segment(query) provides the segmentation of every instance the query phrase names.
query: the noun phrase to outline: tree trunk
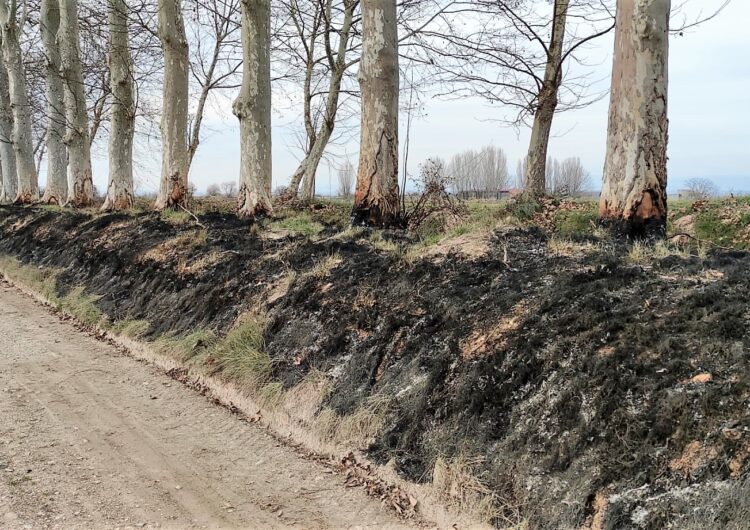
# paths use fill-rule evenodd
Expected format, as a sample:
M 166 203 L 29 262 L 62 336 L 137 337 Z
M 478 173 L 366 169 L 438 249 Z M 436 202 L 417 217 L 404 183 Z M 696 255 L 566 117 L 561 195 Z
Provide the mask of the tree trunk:
M 562 80 L 562 56 L 569 0 L 556 0 L 554 6 L 552 34 L 548 51 L 546 69 L 535 112 L 527 158 L 527 189 L 533 196 L 540 196 L 545 194 L 546 169 L 547 153 L 552 124 L 558 101 L 558 93 Z
M 77 0 L 60 0 L 60 25 L 58 37 L 61 56 L 62 74 L 64 80 L 66 120 L 68 127 L 65 142 L 68 149 L 68 204 L 74 207 L 87 207 L 93 203 L 93 188 L 87 108 L 81 60 Z
M 0 204 L 10 203 L 15 200 L 17 193 L 17 182 L 18 180 L 14 147 L 12 142 L 13 132 L 13 118 L 10 101 L 7 72 L 4 64 L 0 60 L 0 167 L 2 174 L 2 185 L 0 188 Z
M 362 103 L 361 131 L 359 164 L 352 218 L 352 223 L 376 226 L 390 226 L 398 223 L 401 218 L 398 179 L 398 109 L 399 81 L 396 0 L 362 0 L 363 31 L 362 54 L 359 75 Z
M 3 55 L 8 76 L 10 103 L 13 116 L 13 133 L 12 137 L 16 163 L 17 184 L 15 202 L 22 204 L 32 203 L 38 200 L 38 179 L 33 154 L 33 150 L 30 111 L 26 89 L 21 50 L 19 42 L 19 29 L 17 21 L 16 4 L 15 0 L 0 0 L 0 20 L 2 40 Z
M 109 180 L 107 194 L 102 209 L 107 211 L 126 209 L 133 207 L 133 143 L 135 119 L 135 110 L 133 94 L 133 71 L 128 39 L 128 10 L 125 0 L 109 0 L 108 19 L 110 31 L 109 56 L 109 64 L 112 94 L 113 98 L 111 130 L 109 140 Z
M 158 211 L 168 207 L 187 206 L 188 195 L 187 191 L 188 183 L 187 175 L 188 161 L 187 131 L 188 127 L 188 45 L 182 15 L 181 0 L 159 0 L 159 36 L 164 56 L 163 102 L 161 125 L 162 155 L 162 163 L 160 187 L 155 206 Z
M 604 222 L 625 233 L 635 235 L 664 235 L 666 227 L 667 203 L 667 159 L 666 155 L 668 131 L 667 108 L 668 62 L 668 37 L 670 0 L 632 0 L 617 3 L 616 28 L 606 154 L 599 208 L 599 215 Z
M 295 174 L 301 175 L 303 179 L 303 200 L 308 201 L 313 199 L 315 192 L 315 181 L 316 173 L 334 129 L 340 91 L 341 82 L 343 75 L 343 64 L 342 66 L 332 73 L 332 74 L 323 122 L 320 131 L 315 135 L 313 143 L 309 152 L 304 158 Z
M 241 157 L 240 186 L 238 196 L 238 216 L 251 219 L 272 214 L 271 191 L 272 168 L 271 143 L 271 92 L 270 69 L 270 0 L 241 0 L 242 12 L 243 77 L 240 92 L 233 105 L 233 111 L 240 123 Z
M 306 201 L 310 201 L 314 198 L 315 192 L 315 179 L 318 167 L 322 159 L 329 140 L 333 131 L 333 121 L 330 122 L 326 121 L 317 135 L 311 150 L 305 158 L 305 162 L 303 174 L 303 189 L 302 198 Z
M 46 56 L 47 112 L 48 125 L 46 135 L 47 159 L 47 180 L 44 194 L 40 202 L 61 205 L 67 201 L 67 151 L 64 143 L 65 133 L 65 120 L 64 87 L 63 80 L 60 74 L 61 62 L 57 39 L 60 22 L 60 9 L 58 0 L 42 0 L 41 7 L 41 23 L 40 28 Z

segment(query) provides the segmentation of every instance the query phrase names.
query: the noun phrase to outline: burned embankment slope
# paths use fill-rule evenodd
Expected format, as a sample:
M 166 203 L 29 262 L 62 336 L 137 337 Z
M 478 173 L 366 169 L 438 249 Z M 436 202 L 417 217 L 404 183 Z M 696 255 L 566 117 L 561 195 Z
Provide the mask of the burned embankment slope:
M 535 228 L 506 227 L 490 230 L 475 253 L 415 251 L 405 236 L 345 230 L 323 223 L 313 237 L 254 227 L 220 214 L 201 216 L 201 227 L 189 220 L 174 222 L 149 213 L 100 215 L 29 208 L 0 208 L 0 254 L 38 270 L 49 270 L 48 287 L 59 300 L 83 299 L 97 323 L 115 329 L 137 329 L 140 340 L 183 345 L 182 360 L 236 381 L 249 376 L 247 391 L 279 397 L 316 379 L 321 390 L 310 425 L 316 433 L 350 444 L 360 442 L 374 461 L 392 462 L 398 472 L 414 481 L 433 481 L 446 500 L 490 518 L 498 525 L 525 522 L 533 528 L 595 527 L 599 528 L 740 527 L 750 514 L 750 253 L 719 250 L 700 257 L 666 248 L 644 256 L 608 241 L 562 242 Z M 262 336 L 232 335 L 250 320 Z

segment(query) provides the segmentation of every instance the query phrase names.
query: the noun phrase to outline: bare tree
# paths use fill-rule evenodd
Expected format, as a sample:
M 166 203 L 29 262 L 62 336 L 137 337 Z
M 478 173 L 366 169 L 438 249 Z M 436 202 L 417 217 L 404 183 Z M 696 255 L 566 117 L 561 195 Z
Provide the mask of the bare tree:
M 694 200 L 706 200 L 716 196 L 719 193 L 718 188 L 714 182 L 710 179 L 696 177 L 698 178 L 692 178 L 686 181 L 685 188 L 689 197 Z
M 347 159 L 338 169 L 338 195 L 346 199 L 350 199 L 352 196 L 352 191 L 355 181 L 355 169 L 352 163 Z
M 516 179 L 515 184 L 516 188 L 520 189 L 524 189 L 526 185 L 526 177 L 528 173 L 527 168 L 527 161 L 526 157 L 522 157 L 524 158 L 518 160 L 516 168 Z
M 213 183 L 208 186 L 206 190 L 206 195 L 210 197 L 217 197 L 221 195 L 221 188 L 219 184 Z
M 2 47 L 3 57 L 8 76 L 10 100 L 13 122 L 13 143 L 16 161 L 17 177 L 17 185 L 15 202 L 23 204 L 35 202 L 38 198 L 38 180 L 36 167 L 34 162 L 29 100 L 27 95 L 23 64 L 19 39 L 20 28 L 24 26 L 26 20 L 25 15 L 18 21 L 18 6 L 16 0 L 0 0 L 0 36 L 2 40 Z
M 451 183 L 455 194 L 463 198 L 469 198 L 474 190 L 474 178 L 476 174 L 476 162 L 479 154 L 473 150 L 467 150 L 453 155 L 448 166 L 448 172 L 451 176 Z
M 499 198 L 500 191 L 506 187 L 508 180 L 508 174 L 507 157 L 501 147 L 486 146 L 479 152 L 478 169 L 479 191 L 484 198 Z
M 543 195 L 545 191 L 545 163 L 553 119 L 558 103 L 558 93 L 562 80 L 562 70 L 563 48 L 569 0 L 555 0 L 553 10 L 553 18 L 551 35 L 547 49 L 547 61 L 534 116 L 527 158 L 528 163 L 527 172 L 527 190 L 535 195 Z
M 240 188 L 238 195 L 238 216 L 251 219 L 272 214 L 271 193 L 272 165 L 271 152 L 271 96 L 270 61 L 270 0 L 241 0 L 242 16 L 243 74 L 240 92 L 233 105 L 233 111 L 240 123 L 241 163 Z
M 0 169 L 2 173 L 2 186 L 0 186 L 0 204 L 8 203 L 15 200 L 17 193 L 17 186 L 18 180 L 15 155 L 13 143 L 13 114 L 11 108 L 8 83 L 8 77 L 4 62 L 0 60 Z
M 667 180 L 667 85 L 670 0 L 635 0 L 618 2 L 608 128 L 607 147 L 598 215 L 605 221 L 617 225 L 627 233 L 653 233 L 663 235 L 666 228 L 667 202 L 666 188 Z
M 188 133 L 188 172 L 200 143 L 205 110 L 211 95 L 216 92 L 236 88 L 242 61 L 240 37 L 240 0 L 187 0 L 185 11 L 189 14 L 187 28 L 190 43 L 189 50 L 189 64 L 192 81 L 197 85 L 197 97 L 195 101 L 195 109 L 190 115 L 191 123 Z
M 188 202 L 188 181 L 187 177 L 188 163 L 187 127 L 188 123 L 188 46 L 182 12 L 182 0 L 159 0 L 158 21 L 158 33 L 164 56 L 164 72 L 161 126 L 162 162 L 160 184 L 155 207 L 158 211 L 168 207 L 186 207 Z
M 238 190 L 238 185 L 236 181 L 228 181 L 220 184 L 220 188 L 221 192 L 225 197 L 229 198 L 233 198 L 237 196 Z
M 358 61 L 347 60 L 347 54 L 351 51 L 352 35 L 356 30 L 355 12 L 359 5 L 359 0 L 311 0 L 303 4 L 296 0 L 283 1 L 283 16 L 289 18 L 289 23 L 283 25 L 276 37 L 282 57 L 293 58 L 302 63 L 301 76 L 305 137 L 304 156 L 292 176 L 287 195 L 296 196 L 301 182 L 303 182 L 303 197 L 309 201 L 314 194 L 316 172 L 332 136 L 341 104 L 342 85 L 347 69 Z M 293 79 L 299 76 L 286 74 Z
M 500 148 L 489 145 L 484 147 L 480 151 L 468 150 L 453 156 L 447 168 L 453 190 L 460 198 L 498 198 L 501 191 L 507 186 L 509 178 L 506 153 Z
M 303 199 L 309 200 L 314 195 L 316 171 L 321 161 L 334 146 L 348 140 L 355 129 L 353 122 L 360 112 L 359 91 L 353 73 L 354 67 L 360 64 L 362 48 L 362 19 L 359 9 L 361 5 L 360 0 L 281 0 L 275 39 L 276 61 L 279 77 L 302 86 L 301 100 L 303 129 L 300 141 L 303 156 L 291 179 L 286 196 L 296 198 L 301 183 Z M 416 36 L 428 30 L 432 23 L 442 15 L 454 1 L 414 0 L 397 4 L 397 21 L 401 34 L 398 38 L 399 48 L 418 45 Z M 421 74 L 415 84 L 413 72 L 422 68 L 419 61 L 409 61 L 401 67 L 402 75 L 408 70 L 412 78 L 410 100 L 414 99 L 414 88 L 422 83 Z
M 578 157 L 570 157 L 561 161 L 549 156 L 546 166 L 546 189 L 555 195 L 576 196 L 586 189 L 590 184 L 590 177 Z
M 362 0 L 363 32 L 362 56 L 359 73 L 362 102 L 362 110 L 359 165 L 352 217 L 353 223 L 377 226 L 389 226 L 399 222 L 401 213 L 398 180 L 398 110 L 399 88 L 398 47 L 395 0 Z
M 61 68 L 65 89 L 65 107 L 67 130 L 65 140 L 68 152 L 68 195 L 66 203 L 75 207 L 85 207 L 91 205 L 94 197 L 92 175 L 90 134 L 88 122 L 87 104 L 81 59 L 79 31 L 78 0 L 60 0 L 60 25 L 58 36 L 61 58 Z
M 133 143 L 135 128 L 135 109 L 133 79 L 133 67 L 128 38 L 128 7 L 124 0 L 108 0 L 110 37 L 109 52 L 109 65 L 113 99 L 111 129 L 109 139 L 109 180 L 106 197 L 101 210 L 118 210 L 132 208 L 134 199 L 133 182 Z
M 64 89 L 63 80 L 60 74 L 61 62 L 57 39 L 60 22 L 60 8 L 58 0 L 41 0 L 41 33 L 46 59 L 47 101 L 47 128 L 46 139 L 47 161 L 47 179 L 44 194 L 40 202 L 61 205 L 67 200 L 67 152 L 64 142 L 66 126 L 65 118 Z
M 510 121 L 515 125 L 531 123 L 531 136 L 527 156 L 525 186 L 532 194 L 543 194 L 545 190 L 547 148 L 555 113 L 584 106 L 599 99 L 600 94 L 589 94 L 589 83 L 585 74 L 572 75 L 565 65 L 576 60 L 576 53 L 593 40 L 609 32 L 614 26 L 609 0 L 556 0 L 550 2 L 480 0 L 458 1 L 451 10 L 456 16 L 444 23 L 441 28 L 428 32 L 422 42 L 422 48 L 426 51 L 421 58 L 435 67 L 437 77 L 444 85 L 443 96 L 475 95 L 517 111 Z

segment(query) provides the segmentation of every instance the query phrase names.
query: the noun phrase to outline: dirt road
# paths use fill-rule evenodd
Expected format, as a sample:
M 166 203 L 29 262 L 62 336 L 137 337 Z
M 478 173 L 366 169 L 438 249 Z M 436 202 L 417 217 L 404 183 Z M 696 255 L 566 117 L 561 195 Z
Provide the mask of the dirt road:
M 345 488 L 342 479 L 275 440 L 258 427 L 242 422 L 225 410 L 151 368 L 76 330 L 9 285 L 0 282 L 0 528 L 398 528 L 404 524 L 357 488 Z

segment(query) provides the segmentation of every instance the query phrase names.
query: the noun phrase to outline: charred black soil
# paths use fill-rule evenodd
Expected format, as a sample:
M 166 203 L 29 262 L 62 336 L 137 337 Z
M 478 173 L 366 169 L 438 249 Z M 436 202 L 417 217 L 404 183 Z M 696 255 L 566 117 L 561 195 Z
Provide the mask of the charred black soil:
M 55 288 L 60 296 L 82 285 L 109 322 L 147 320 L 145 339 L 186 335 L 201 328 L 225 334 L 242 313 L 261 310 L 267 317 L 263 341 L 272 361 L 274 381 L 291 388 L 313 370 L 325 373 L 333 384 L 324 406 L 349 415 L 376 397 L 386 402 L 384 426 L 367 449 L 374 460 L 394 462 L 398 471 L 414 481 L 430 481 L 437 460 L 470 459 L 475 477 L 494 494 L 495 523 L 523 519 L 533 528 L 566 528 L 587 525 L 599 528 L 743 527 L 750 512 L 750 253 L 716 250 L 701 258 L 678 252 L 653 253 L 647 261 L 634 259 L 632 247 L 594 238 L 564 245 L 537 227 L 494 228 L 479 255 L 408 253 L 414 239 L 399 232 L 378 233 L 379 246 L 369 231 L 349 230 L 321 216 L 321 230 L 313 237 L 252 227 L 228 214 L 201 215 L 202 228 L 188 220 L 177 224 L 152 213 L 95 215 L 42 209 L 5 207 L 0 209 L 0 252 L 32 266 L 58 269 Z

